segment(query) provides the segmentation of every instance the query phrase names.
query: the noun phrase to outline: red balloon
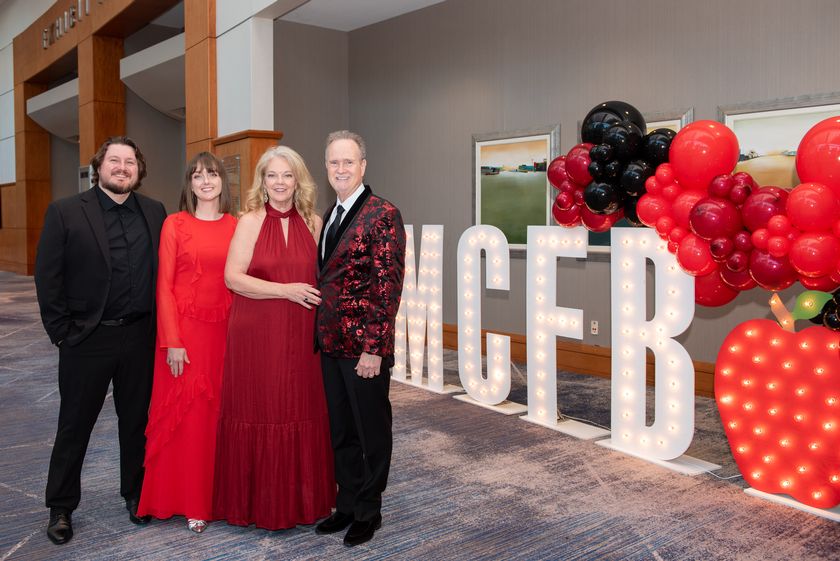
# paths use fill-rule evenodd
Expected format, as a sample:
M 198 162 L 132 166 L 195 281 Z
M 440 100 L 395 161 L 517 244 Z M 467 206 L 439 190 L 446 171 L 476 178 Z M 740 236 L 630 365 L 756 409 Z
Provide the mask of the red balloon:
M 647 226 L 653 228 L 659 218 L 670 214 L 671 209 L 671 205 L 660 196 L 657 195 L 645 194 L 639 200 L 636 207 L 637 214 L 641 222 Z
M 687 234 L 681 241 L 676 255 L 679 263 L 685 272 L 693 276 L 703 276 L 715 271 L 718 265 L 714 260 L 710 251 L 708 242 L 693 234 Z
M 741 250 L 736 250 L 726 258 L 725 264 L 725 268 L 733 272 L 748 272 L 749 262 L 749 253 Z
M 566 155 L 561 155 L 552 160 L 547 169 L 547 176 L 548 180 L 555 188 L 560 189 L 561 183 L 567 180 L 567 176 L 565 166 Z
M 655 228 L 657 232 L 661 235 L 668 235 L 675 225 L 673 218 L 667 215 L 666 215 L 659 218 L 656 223 Z
M 555 204 L 559 209 L 563 210 L 567 210 L 573 206 L 575 206 L 574 196 L 568 192 L 559 192 L 555 199 Z
M 804 231 L 830 231 L 840 216 L 840 198 L 834 190 L 819 183 L 802 183 L 791 191 L 786 204 L 787 215 L 794 227 Z
M 719 271 L 714 271 L 710 273 L 702 276 L 695 277 L 695 302 L 704 306 L 714 307 L 723 305 L 734 299 L 738 294 L 738 290 L 734 289 L 724 282 Z
M 767 252 L 773 256 L 779 258 L 786 256 L 790 250 L 791 242 L 787 237 L 779 236 L 772 236 L 768 238 L 767 248 Z
M 796 158 L 796 167 L 799 178 L 803 183 L 814 182 L 821 183 L 836 189 L 840 189 L 840 116 L 826 119 L 816 124 L 803 136 L 798 148 Z
M 840 241 L 832 235 L 812 233 L 804 233 L 791 245 L 788 255 L 791 264 L 802 276 L 815 278 L 830 275 L 840 258 Z
M 667 201 L 672 202 L 677 198 L 682 191 L 681 187 L 675 183 L 667 185 L 662 188 L 662 195 Z
M 752 233 L 751 239 L 753 246 L 757 248 L 762 250 L 766 250 L 767 248 L 770 235 L 769 231 L 765 228 L 761 228 Z
M 645 184 L 645 188 L 646 192 L 652 195 L 660 195 L 664 186 L 657 180 L 655 176 L 651 176 L 646 179 Z
M 736 136 L 729 128 L 718 122 L 707 120 L 700 120 L 689 124 L 678 132 L 671 144 L 669 152 L 669 163 L 678 182 L 685 188 L 705 191 L 712 179 L 718 175 L 730 173 L 734 168 L 739 158 L 739 148 Z
M 670 231 L 668 236 L 670 241 L 678 244 L 689 232 L 685 229 L 678 226 L 674 226 Z
M 719 269 L 722 281 L 734 290 L 743 291 L 754 288 L 757 284 L 745 267 L 743 271 L 734 271 L 726 267 L 724 267 Z
M 595 232 L 603 232 L 607 231 L 619 220 L 623 217 L 623 211 L 618 211 L 607 215 L 595 214 L 584 205 L 580 207 L 580 211 L 581 221 L 588 230 Z
M 719 238 L 730 238 L 742 229 L 740 214 L 736 206 L 729 200 L 713 198 L 705 198 L 698 201 L 692 208 L 689 215 L 689 221 L 692 231 L 699 236 L 708 240 Z
M 673 184 L 674 180 L 674 176 L 673 169 L 670 163 L 666 162 L 659 165 L 656 169 L 655 176 L 658 182 L 659 182 L 663 185 Z
M 588 170 L 591 160 L 589 152 L 593 145 L 590 143 L 582 143 L 573 147 L 566 155 L 565 166 L 566 173 L 571 180 L 580 185 L 585 186 L 592 182 L 592 178 Z
M 723 175 L 716 176 L 710 183 L 707 189 L 709 196 L 724 199 L 728 198 L 732 189 L 735 185 L 735 181 L 731 174 L 721 174 Z
M 563 209 L 558 206 L 557 201 L 552 207 L 552 214 L 556 222 L 560 225 L 566 227 L 572 227 L 580 224 L 580 209 L 581 207 L 574 205 L 567 209 Z
M 750 255 L 750 264 L 749 269 L 751 275 L 758 285 L 767 290 L 772 290 L 776 291 L 781 290 L 790 286 L 797 280 L 798 276 L 796 270 L 791 266 L 787 257 L 775 257 L 764 251 L 755 248 Z
M 785 207 L 788 196 L 788 192 L 777 187 L 767 186 L 759 189 L 751 194 L 744 203 L 741 209 L 742 220 L 745 226 L 749 231 L 753 232 L 758 229 L 766 227 L 769 219 L 776 215 L 785 213 Z
M 684 191 L 673 201 L 671 214 L 674 218 L 679 226 L 689 230 L 690 224 L 690 213 L 696 203 L 706 197 L 705 193 L 697 191 Z
M 812 290 L 818 290 L 826 292 L 833 292 L 840 284 L 840 282 L 836 281 L 829 275 L 825 276 L 819 277 L 802 277 L 799 279 L 801 284 L 806 288 Z

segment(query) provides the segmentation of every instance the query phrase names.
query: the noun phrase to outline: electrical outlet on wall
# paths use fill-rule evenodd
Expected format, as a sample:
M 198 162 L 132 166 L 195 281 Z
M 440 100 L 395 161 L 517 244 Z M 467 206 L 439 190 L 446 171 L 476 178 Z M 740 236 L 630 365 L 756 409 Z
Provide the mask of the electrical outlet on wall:
M 591 335 L 598 335 L 599 333 L 599 322 L 596 320 L 592 320 L 590 323 L 590 331 Z

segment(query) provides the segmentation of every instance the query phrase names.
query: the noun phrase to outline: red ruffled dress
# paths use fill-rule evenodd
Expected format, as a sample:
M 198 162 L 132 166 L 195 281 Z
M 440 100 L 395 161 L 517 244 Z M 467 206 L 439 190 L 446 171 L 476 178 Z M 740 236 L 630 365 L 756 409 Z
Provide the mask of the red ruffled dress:
M 336 496 L 328 416 L 318 353 L 314 351 L 314 311 L 285 299 L 252 299 L 235 294 L 231 312 L 224 375 L 217 447 L 213 509 L 215 517 L 236 525 L 251 525 L 272 530 L 312 523 L 330 514 Z M 267 214 L 255 245 L 248 272 L 251 276 L 279 283 L 303 282 L 316 285 L 316 247 L 313 237 L 294 207 L 284 214 L 266 204 Z M 281 220 L 289 217 L 288 242 L 284 238 Z
M 224 352 L 232 294 L 224 284 L 224 268 L 228 250 L 236 225 L 236 219 L 227 214 L 217 221 L 203 221 L 183 211 L 169 216 L 164 223 L 160 241 L 157 289 L 157 344 L 152 395 L 146 437 L 145 473 L 138 513 L 164 519 L 176 515 L 205 520 L 212 519 L 212 497 L 216 434 Z M 166 362 L 168 347 L 186 349 L 190 363 L 185 365 L 183 374 L 175 378 Z

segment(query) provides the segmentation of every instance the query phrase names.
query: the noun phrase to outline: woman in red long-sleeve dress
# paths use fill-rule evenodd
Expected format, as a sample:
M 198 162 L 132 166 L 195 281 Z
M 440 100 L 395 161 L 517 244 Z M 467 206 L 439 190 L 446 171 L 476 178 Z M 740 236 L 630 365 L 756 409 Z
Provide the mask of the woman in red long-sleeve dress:
M 229 311 L 232 297 L 224 282 L 224 268 L 228 250 L 237 222 L 231 214 L 231 197 L 222 163 L 212 154 L 203 151 L 188 163 L 180 204 L 181 211 L 167 217 L 161 233 L 157 290 L 157 346 L 152 397 L 146 434 L 145 474 L 138 514 L 164 519 L 176 515 L 185 515 L 189 529 L 201 533 L 211 518 L 215 448 L 223 363 Z

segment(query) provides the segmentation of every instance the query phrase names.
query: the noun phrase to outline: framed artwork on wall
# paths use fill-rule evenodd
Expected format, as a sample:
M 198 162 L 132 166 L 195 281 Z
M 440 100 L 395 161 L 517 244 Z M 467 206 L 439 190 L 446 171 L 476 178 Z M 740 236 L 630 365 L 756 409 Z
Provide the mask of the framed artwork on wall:
M 497 226 L 507 238 L 513 255 L 523 255 L 527 246 L 527 225 L 547 225 L 551 223 L 551 187 L 547 178 L 547 166 L 559 153 L 560 126 L 556 125 L 542 128 L 472 135 L 473 223 Z
M 651 132 L 656 129 L 665 128 L 670 129 L 676 132 L 694 120 L 694 108 L 689 108 L 670 111 L 653 113 L 645 113 L 644 116 L 647 127 L 646 134 Z M 594 232 L 589 232 L 589 244 L 588 251 L 591 253 L 610 253 L 611 236 L 610 231 L 598 233 Z M 621 219 L 613 227 L 632 227 L 625 219 Z
M 735 170 L 749 173 L 760 186 L 770 185 L 790 189 L 799 184 L 795 166 L 796 151 L 803 136 L 815 124 L 830 117 L 840 115 L 840 92 L 738 104 L 718 107 L 718 120 L 731 129 L 737 137 L 740 149 L 739 161 Z

